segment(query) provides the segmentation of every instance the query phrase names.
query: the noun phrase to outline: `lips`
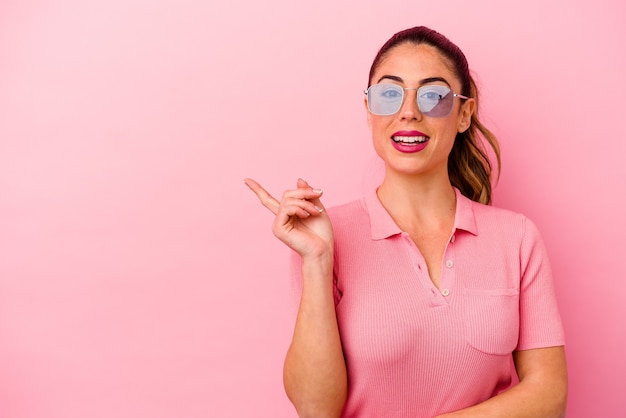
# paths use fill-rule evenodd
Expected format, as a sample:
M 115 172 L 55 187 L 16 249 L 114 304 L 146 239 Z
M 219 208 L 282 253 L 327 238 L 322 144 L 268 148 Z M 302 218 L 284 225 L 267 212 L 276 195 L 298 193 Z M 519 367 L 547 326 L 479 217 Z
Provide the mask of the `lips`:
M 405 131 L 397 131 L 392 136 L 392 146 L 399 152 L 407 154 L 416 153 L 422 151 L 428 144 L 430 137 L 420 131 L 412 130 Z
M 430 137 L 423 133 L 419 131 L 410 130 L 412 131 L 400 131 L 396 132 L 392 135 L 392 139 L 395 143 L 410 146 L 414 146 L 422 144 L 429 140 Z

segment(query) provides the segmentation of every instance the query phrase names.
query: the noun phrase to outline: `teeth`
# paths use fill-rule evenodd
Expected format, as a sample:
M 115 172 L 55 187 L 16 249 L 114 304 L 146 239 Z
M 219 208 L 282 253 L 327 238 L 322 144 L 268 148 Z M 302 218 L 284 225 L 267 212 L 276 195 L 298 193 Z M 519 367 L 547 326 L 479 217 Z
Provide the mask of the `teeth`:
M 421 143 L 425 142 L 428 138 L 429 137 L 423 136 L 413 136 L 407 137 L 409 136 L 394 136 L 393 139 L 395 142 L 410 143 L 417 143 L 415 142 Z

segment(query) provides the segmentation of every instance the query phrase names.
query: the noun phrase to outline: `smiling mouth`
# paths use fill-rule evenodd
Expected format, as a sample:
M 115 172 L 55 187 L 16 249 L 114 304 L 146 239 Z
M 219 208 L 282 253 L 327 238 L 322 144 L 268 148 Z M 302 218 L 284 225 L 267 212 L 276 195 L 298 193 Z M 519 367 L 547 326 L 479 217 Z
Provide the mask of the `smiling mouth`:
M 425 142 L 430 138 L 426 136 L 393 136 L 392 138 L 394 142 L 398 143 L 407 144 L 420 144 Z

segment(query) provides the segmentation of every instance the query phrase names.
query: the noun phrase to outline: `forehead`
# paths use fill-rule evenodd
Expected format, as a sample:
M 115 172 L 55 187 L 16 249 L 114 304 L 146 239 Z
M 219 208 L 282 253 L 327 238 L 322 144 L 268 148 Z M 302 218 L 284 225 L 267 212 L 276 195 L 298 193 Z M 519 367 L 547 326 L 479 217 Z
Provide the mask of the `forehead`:
M 388 51 L 380 62 L 373 76 L 372 83 L 377 83 L 380 78 L 386 75 L 398 76 L 404 80 L 406 84 L 432 77 L 443 77 L 456 87 L 460 87 L 460 83 L 455 75 L 450 62 L 438 49 L 432 46 L 424 44 L 417 45 L 409 43 L 404 43 L 393 48 Z

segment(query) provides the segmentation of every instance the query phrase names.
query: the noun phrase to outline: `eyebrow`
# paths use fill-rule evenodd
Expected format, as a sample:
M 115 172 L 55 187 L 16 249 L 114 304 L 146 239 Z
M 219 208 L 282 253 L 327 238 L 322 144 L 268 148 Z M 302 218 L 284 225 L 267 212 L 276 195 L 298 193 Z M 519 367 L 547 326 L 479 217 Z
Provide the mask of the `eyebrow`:
M 450 86 L 449 82 L 446 79 L 442 77 L 430 77 L 424 79 L 419 82 L 420 85 L 422 85 L 434 82 L 442 82 L 449 86 Z M 382 80 L 387 79 L 395 81 L 400 83 L 404 83 L 404 81 L 401 77 L 393 75 L 383 75 L 378 81 L 379 84 Z

